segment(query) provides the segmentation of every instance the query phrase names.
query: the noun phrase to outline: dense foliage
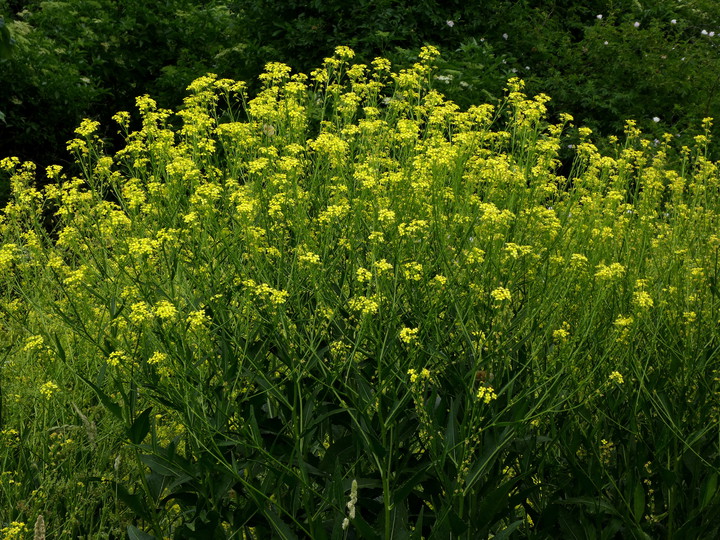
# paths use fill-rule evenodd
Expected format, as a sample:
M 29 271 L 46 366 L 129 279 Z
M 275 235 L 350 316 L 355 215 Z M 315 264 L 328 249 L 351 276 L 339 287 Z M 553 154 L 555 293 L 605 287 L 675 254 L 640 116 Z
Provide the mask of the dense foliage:
M 195 80 L 176 114 L 146 96 L 137 99 L 139 118 L 125 112 L 115 114 L 125 145 L 108 152 L 97 121 L 84 120 L 70 143 L 80 175 L 5 158 L 14 193 L 0 220 L 0 340 L 3 344 L 0 517 L 4 538 L 22 538 L 34 525 L 54 538 L 271 538 L 476 538 L 517 536 L 531 538 L 711 538 L 719 535 L 718 449 L 720 173 L 707 154 L 712 123 L 671 164 L 672 135 L 655 146 L 631 120 L 610 155 L 601 154 L 581 128 L 570 175 L 557 174 L 571 116 L 549 121 L 546 95 L 528 98 L 519 79 L 510 80 L 500 105 L 476 105 L 464 111 L 432 88 L 437 50 L 424 48 L 419 62 L 398 73 L 382 58 L 369 65 L 352 64 L 353 52 L 343 46 L 307 77 L 277 63 L 269 64 L 254 98 L 243 83 L 208 75 Z
M 352 45 L 361 60 L 369 63 L 376 56 L 388 57 L 400 68 L 412 65 L 422 45 L 438 45 L 445 56 L 437 85 L 462 107 L 500 100 L 506 80 L 516 73 L 526 79 L 530 92 L 551 94 L 550 115 L 569 112 L 601 136 L 621 135 L 625 119 L 632 119 L 656 138 L 666 131 L 691 140 L 704 116 L 719 116 L 718 76 L 720 64 L 716 43 L 720 36 L 720 4 L 712 0 L 638 2 L 609 0 L 577 3 L 564 0 L 496 0 L 473 2 L 424 0 L 340 1 L 222 1 L 155 0 L 115 2 L 108 0 L 23 1 L 0 0 L 0 14 L 8 23 L 0 33 L 0 51 L 6 50 L 6 29 L 14 36 L 13 55 L 0 54 L 0 156 L 14 155 L 46 165 L 57 162 L 70 163 L 64 144 L 82 117 L 93 117 L 106 125 L 114 111 L 129 109 L 137 95 L 149 93 L 164 107 L 179 107 L 186 85 L 206 72 L 253 82 L 267 61 L 281 61 L 302 72 L 316 67 L 337 45 Z

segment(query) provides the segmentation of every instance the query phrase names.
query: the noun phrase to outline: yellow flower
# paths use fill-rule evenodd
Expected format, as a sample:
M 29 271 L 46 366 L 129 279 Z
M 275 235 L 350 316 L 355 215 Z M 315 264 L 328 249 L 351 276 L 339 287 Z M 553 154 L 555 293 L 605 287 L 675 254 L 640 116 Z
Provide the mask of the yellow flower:
M 130 119 L 130 113 L 126 111 L 121 111 L 112 116 L 112 120 L 119 124 L 127 129 L 129 125 Z
M 379 231 L 372 231 L 368 237 L 369 242 L 384 242 L 385 238 L 383 233 Z
M 429 63 L 440 55 L 440 51 L 435 47 L 430 45 L 422 47 L 419 56 L 420 60 L 424 62 Z
M 90 120 L 86 118 L 82 121 L 80 126 L 75 129 L 75 133 L 81 136 L 86 137 L 96 132 L 99 126 L 100 126 L 100 122 Z
M 364 283 L 370 281 L 372 278 L 372 273 L 368 270 L 362 267 L 360 267 L 356 272 L 356 278 L 358 282 Z
M 55 392 L 59 391 L 58 385 L 51 381 L 48 381 L 41 386 L 39 391 L 46 399 L 50 399 Z
M 554 341 L 559 342 L 566 342 L 569 336 L 569 332 L 564 328 L 556 329 L 553 333 L 553 337 Z
M 621 328 L 625 328 L 631 325 L 634 321 L 633 317 L 626 317 L 622 315 L 619 315 L 616 319 L 613 324 L 617 327 Z
M 17 248 L 17 244 L 4 244 L 0 249 L 0 271 L 10 268 L 14 260 L 15 255 Z
M 419 328 L 412 329 L 405 327 L 400 330 L 399 337 L 402 342 L 409 344 L 416 342 L 418 338 L 417 337 L 419 332 Z
M 639 308 L 644 310 L 653 307 L 654 303 L 652 298 L 648 292 L 644 291 L 636 291 L 633 297 L 633 301 Z
M 149 306 L 146 302 L 136 302 L 131 307 L 131 312 L 129 316 L 131 321 L 136 324 L 139 324 L 153 317 L 153 314 Z
M 129 363 L 129 360 L 123 351 L 119 350 L 120 351 L 113 351 L 109 356 L 107 360 L 108 365 L 113 367 L 117 367 L 123 364 Z
M 201 327 L 205 325 L 209 322 L 209 319 L 203 310 L 197 310 L 189 313 L 186 318 L 186 322 L 192 330 Z
M 137 256 L 152 255 L 157 247 L 158 241 L 148 238 L 133 238 L 128 241 L 128 249 L 131 254 Z
M 346 60 L 352 59 L 355 55 L 355 52 L 347 46 L 339 46 L 335 48 L 334 55 L 341 59 Z
M 511 292 L 507 288 L 501 287 L 497 287 L 499 288 L 494 289 L 490 294 L 495 301 L 499 303 L 505 301 L 510 301 L 512 297 Z
M 386 259 L 381 259 L 372 264 L 373 265 L 378 275 L 382 275 L 382 274 L 387 272 L 392 271 L 393 267 L 392 264 L 388 263 Z
M 159 364 L 163 362 L 167 359 L 168 355 L 166 353 L 158 352 L 157 351 L 148 359 L 147 363 L 151 365 L 155 365 Z
M 447 282 L 447 278 L 442 275 L 438 274 L 432 279 L 432 283 L 440 287 L 444 287 L 445 286 Z
M 156 303 L 154 311 L 155 311 L 155 315 L 162 319 L 166 319 L 165 320 L 173 318 L 177 313 L 175 306 L 167 300 L 163 300 Z
M 7 526 L 3 527 L 0 531 L 0 537 L 6 540 L 11 540 L 24 538 L 27 532 L 27 528 L 26 524 L 22 522 L 13 521 Z
M 349 300 L 349 306 L 351 310 L 359 312 L 363 315 L 373 315 L 377 313 L 379 309 L 379 305 L 377 301 L 372 298 L 370 298 L 363 296 L 358 297 L 354 297 Z
M 303 266 L 310 266 L 319 265 L 321 261 L 319 255 L 312 252 L 308 251 L 298 256 L 299 263 Z
M 605 465 L 609 465 L 614 451 L 614 443 L 603 438 L 600 442 L 600 454 L 601 460 Z
M 403 271 L 406 279 L 414 281 L 420 281 L 422 278 L 423 267 L 422 264 L 413 261 L 403 264 Z
M 493 400 L 497 399 L 497 395 L 494 391 L 491 386 L 480 386 L 476 395 L 476 398 L 480 401 L 485 402 L 483 403 L 488 404 Z
M 25 341 L 25 345 L 23 347 L 23 351 L 30 351 L 40 349 L 44 343 L 44 338 L 39 335 L 29 336 Z
M 620 278 L 625 274 L 625 267 L 617 262 L 611 264 L 608 266 L 602 263 L 596 267 L 596 272 L 595 277 L 602 280 L 610 280 Z
M 255 292 L 258 296 L 267 300 L 273 305 L 277 305 L 284 304 L 289 296 L 289 294 L 287 291 L 275 289 L 266 284 L 260 284 L 255 287 Z
M 613 371 L 609 376 L 609 380 L 618 384 L 622 384 L 624 383 L 624 379 L 622 375 L 622 374 L 617 371 Z

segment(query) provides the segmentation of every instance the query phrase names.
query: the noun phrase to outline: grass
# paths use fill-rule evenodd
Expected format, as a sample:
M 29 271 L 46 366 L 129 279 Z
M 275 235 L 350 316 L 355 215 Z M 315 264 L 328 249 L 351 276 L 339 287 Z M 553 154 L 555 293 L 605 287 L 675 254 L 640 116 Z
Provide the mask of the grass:
M 382 58 L 368 66 L 351 65 L 352 50 L 341 48 L 309 77 L 270 63 L 259 95 L 247 97 L 243 84 L 209 75 L 194 82 L 180 112 L 159 110 L 148 95 L 138 99 L 139 118 L 117 113 L 127 146 L 106 154 L 94 121 L 84 121 L 70 145 L 84 173 L 69 179 L 58 166 L 47 169 L 45 187 L 37 187 L 35 166 L 7 157 L 1 165 L 12 174 L 13 196 L 0 221 L 0 333 L 3 345 L 1 432 L 0 525 L 6 538 L 24 538 L 40 519 L 51 538 L 141 538 L 404 538 L 567 537 L 588 538 L 709 537 L 717 534 L 718 486 L 718 261 L 720 204 L 718 166 L 706 158 L 708 135 L 699 136 L 694 148 L 673 149 L 670 138 L 653 145 L 628 121 L 625 141 L 612 156 L 600 155 L 585 129 L 569 176 L 558 175 L 563 132 L 574 120 L 565 114 L 556 124 L 546 119 L 546 96 L 527 97 L 520 79 L 509 80 L 506 99 L 498 109 L 485 104 L 462 111 L 430 87 L 435 50 L 426 47 L 414 67 L 396 74 Z

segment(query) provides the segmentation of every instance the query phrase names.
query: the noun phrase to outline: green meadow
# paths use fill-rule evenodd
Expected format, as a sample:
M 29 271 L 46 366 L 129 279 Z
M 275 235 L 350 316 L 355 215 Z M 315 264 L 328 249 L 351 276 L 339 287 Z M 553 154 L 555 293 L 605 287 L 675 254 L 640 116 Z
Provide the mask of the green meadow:
M 710 156 L 712 118 L 703 120 L 690 144 L 681 146 L 672 135 L 647 137 L 632 120 L 599 151 L 592 132 L 566 114 L 548 115 L 550 96 L 528 93 L 521 78 L 508 79 L 500 102 L 460 107 L 437 90 L 438 49 L 424 46 L 416 62 L 400 70 L 384 58 L 357 64 L 352 49 L 340 47 L 318 68 L 303 75 L 278 62 L 268 64 L 251 91 L 245 83 L 208 74 L 191 82 L 181 107 L 166 110 L 147 95 L 137 98 L 135 110 L 117 112 L 112 126 L 84 119 L 67 145 L 76 163 L 44 169 L 10 156 L 0 162 L 11 183 L 10 200 L 0 215 L 0 534 L 4 538 L 256 539 L 455 538 L 711 538 L 719 536 L 720 293 L 717 274 L 720 243 L 720 171 Z M 104 144 L 103 130 L 118 132 L 118 148 Z

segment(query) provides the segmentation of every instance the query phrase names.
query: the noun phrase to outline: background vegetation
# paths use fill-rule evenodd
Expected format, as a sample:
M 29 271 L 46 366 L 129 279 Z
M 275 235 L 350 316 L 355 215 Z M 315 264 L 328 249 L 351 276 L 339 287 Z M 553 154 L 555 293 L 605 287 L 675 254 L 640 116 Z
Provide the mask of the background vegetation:
M 658 138 L 666 131 L 690 141 L 703 117 L 715 116 L 720 106 L 717 43 L 720 38 L 720 6 L 710 0 L 641 2 L 605 0 L 579 3 L 560 0 L 470 2 L 401 1 L 313 2 L 309 0 L 284 2 L 180 1 L 112 2 L 108 0 L 24 1 L 0 0 L 0 11 L 13 38 L 12 56 L 0 58 L 0 155 L 15 155 L 45 165 L 70 162 L 64 143 L 83 116 L 106 121 L 117 111 L 131 109 L 135 96 L 150 93 L 165 107 L 180 106 L 185 88 L 193 79 L 208 72 L 252 82 L 268 61 L 281 61 L 302 72 L 315 68 L 337 45 L 350 45 L 364 62 L 381 55 L 404 67 L 413 63 L 422 44 L 439 45 L 444 57 L 437 85 L 461 106 L 499 100 L 505 81 L 516 73 L 526 79 L 530 92 L 552 95 L 551 114 L 568 112 L 602 137 L 621 134 L 625 119 L 634 118 L 644 130 Z

